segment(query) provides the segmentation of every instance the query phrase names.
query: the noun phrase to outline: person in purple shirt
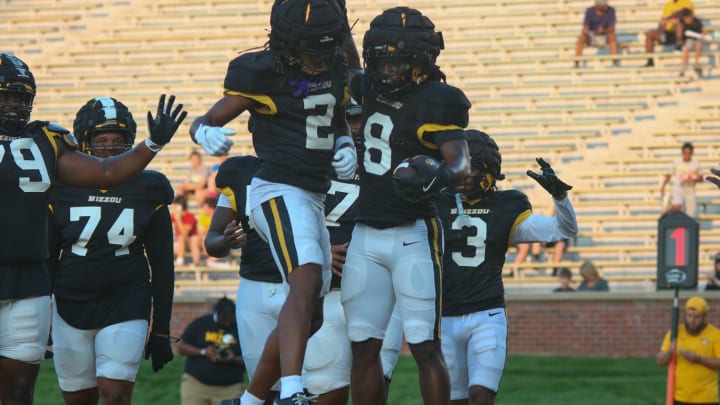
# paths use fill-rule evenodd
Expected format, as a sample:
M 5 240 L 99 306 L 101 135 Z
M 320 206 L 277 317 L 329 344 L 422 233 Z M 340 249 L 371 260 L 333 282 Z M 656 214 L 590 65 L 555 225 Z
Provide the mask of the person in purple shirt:
M 611 55 L 617 55 L 617 41 L 615 31 L 616 17 L 614 7 L 608 6 L 608 0 L 595 0 L 595 6 L 587 8 L 584 19 L 582 31 L 578 39 L 576 47 L 576 57 L 581 57 L 584 45 L 601 47 L 602 46 L 609 46 Z M 579 60 L 575 60 L 575 67 L 579 68 Z M 619 61 L 614 59 L 613 64 L 619 66 Z

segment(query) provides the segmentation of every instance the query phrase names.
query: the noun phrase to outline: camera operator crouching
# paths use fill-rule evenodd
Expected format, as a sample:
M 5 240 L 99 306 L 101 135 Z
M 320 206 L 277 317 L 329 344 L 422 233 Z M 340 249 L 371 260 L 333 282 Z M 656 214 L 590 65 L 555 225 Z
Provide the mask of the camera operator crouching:
M 182 405 L 215 404 L 226 398 L 238 397 L 242 394 L 245 368 L 242 358 L 239 344 L 234 302 L 225 296 L 216 303 L 213 313 L 198 318 L 191 322 L 182 335 L 182 339 L 178 346 L 179 352 L 187 357 L 181 383 L 181 393 Z

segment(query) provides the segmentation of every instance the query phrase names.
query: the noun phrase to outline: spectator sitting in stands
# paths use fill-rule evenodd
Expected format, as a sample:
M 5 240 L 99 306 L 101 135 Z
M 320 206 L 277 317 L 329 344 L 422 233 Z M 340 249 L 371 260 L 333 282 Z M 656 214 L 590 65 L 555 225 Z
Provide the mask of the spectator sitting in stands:
M 192 195 L 194 195 L 199 206 L 202 203 L 205 197 L 208 184 L 208 180 L 210 173 L 206 166 L 202 162 L 202 156 L 198 151 L 192 150 L 189 156 L 190 168 L 185 180 L 178 188 L 178 194 L 181 194 L 188 198 Z
M 614 7 L 608 6 L 608 0 L 595 0 L 595 6 L 586 9 L 581 35 L 578 37 L 575 56 L 581 57 L 584 45 L 600 47 L 609 46 L 611 55 L 617 55 L 617 41 L 615 31 L 616 18 Z M 614 66 L 619 66 L 619 60 L 613 60 Z M 575 68 L 579 67 L 579 60 L 575 60 Z
M 691 0 L 669 0 L 663 7 L 660 21 L 657 29 L 646 32 L 646 53 L 652 54 L 654 50 L 654 45 L 656 41 L 665 45 L 675 45 L 675 49 L 680 51 L 682 46 L 682 36 L 679 12 L 686 8 L 694 11 L 694 6 Z M 647 61 L 645 67 L 650 67 L 654 66 L 654 59 L 650 56 Z
M 686 66 L 690 51 L 695 49 L 695 61 L 693 68 L 697 76 L 701 78 L 703 75 L 700 65 L 700 58 L 703 45 L 702 41 L 707 34 L 707 29 L 703 25 L 702 21 L 695 16 L 692 9 L 686 8 L 681 11 L 681 23 L 680 23 L 683 41 L 682 55 L 680 73 L 680 77 L 684 76 Z
M 181 194 L 175 197 L 171 206 L 171 217 L 175 233 L 174 249 L 176 258 L 175 265 L 185 265 L 184 255 L 188 247 L 191 251 L 192 265 L 199 265 L 200 257 L 200 241 L 198 237 L 197 226 L 197 220 L 194 214 L 187 210 L 187 198 Z
M 205 257 L 208 264 L 218 262 L 217 258 L 208 255 L 205 246 L 204 241 L 210 227 L 211 220 L 217 205 L 218 198 L 209 196 L 204 199 L 197 216 L 197 228 L 198 238 L 200 241 L 202 253 Z
M 707 275 L 707 282 L 705 290 L 720 290 L 720 253 L 717 253 L 714 260 L 714 270 L 709 272 Z
M 558 270 L 558 275 L 559 287 L 555 288 L 552 292 L 569 292 L 576 291 L 571 287 L 572 279 L 572 272 L 567 268 L 563 267 Z
M 580 266 L 580 273 L 583 280 L 577 290 L 578 291 L 609 291 L 609 285 L 605 279 L 601 278 L 595 265 L 591 261 L 587 260 Z

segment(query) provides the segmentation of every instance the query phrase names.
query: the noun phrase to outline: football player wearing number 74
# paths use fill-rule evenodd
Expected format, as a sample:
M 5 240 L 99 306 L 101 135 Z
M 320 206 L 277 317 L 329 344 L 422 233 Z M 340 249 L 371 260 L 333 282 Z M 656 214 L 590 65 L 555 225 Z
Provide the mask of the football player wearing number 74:
M 51 187 L 57 180 L 69 186 L 100 188 L 108 188 L 120 185 L 138 175 L 172 137 L 186 115 L 180 103 L 173 111 L 174 95 L 165 104 L 165 95 L 160 96 L 156 117 L 148 112 L 149 137 L 144 142 L 117 156 L 101 159 L 80 152 L 74 138 L 67 130 L 47 122 L 29 121 L 36 90 L 35 80 L 27 65 L 15 56 L 0 51 L 0 194 L 2 198 L 2 220 L 3 232 L 0 232 L 0 404 L 31 404 L 39 366 L 43 359 L 50 328 L 50 283 L 47 266 L 48 252 L 48 204 Z
M 467 130 L 471 159 L 471 175 L 461 186 L 442 192 L 436 203 L 445 230 L 446 252 L 443 258 L 442 350 L 447 363 L 451 380 L 451 404 L 493 405 L 503 371 L 506 353 L 507 329 L 502 272 L 508 245 L 523 242 L 550 242 L 575 236 L 578 230 L 575 214 L 567 194 L 571 187 L 559 179 L 550 165 L 541 158 L 536 159 L 542 168 L 540 174 L 528 170 L 528 174 L 552 195 L 557 215 L 550 217 L 534 214 L 526 195 L 516 190 L 497 191 L 496 181 L 504 179 L 501 169 L 501 155 L 495 141 L 488 135 L 478 130 Z

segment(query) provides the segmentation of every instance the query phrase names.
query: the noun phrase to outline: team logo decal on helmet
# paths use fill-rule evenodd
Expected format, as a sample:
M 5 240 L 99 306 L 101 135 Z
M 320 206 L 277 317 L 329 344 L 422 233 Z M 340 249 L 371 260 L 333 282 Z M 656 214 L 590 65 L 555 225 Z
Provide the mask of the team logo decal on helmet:
M 363 55 L 365 62 L 365 69 L 372 88 L 384 95 L 390 95 L 398 93 L 414 85 L 418 85 L 428 80 L 435 81 L 444 80 L 445 76 L 435 64 L 437 58 L 444 45 L 442 33 L 435 31 L 435 26 L 429 18 L 423 15 L 418 10 L 406 7 L 397 7 L 386 10 L 381 14 L 373 19 L 363 39 Z
M 271 29 L 269 43 L 269 48 L 277 54 L 283 64 L 297 69 L 306 74 L 314 75 L 321 74 L 329 70 L 333 65 L 338 51 L 345 37 L 348 26 L 345 15 L 336 0 L 276 0 L 271 11 Z
M 0 129 L 11 132 L 21 131 L 29 121 L 36 92 L 36 84 L 33 76 L 27 65 L 23 61 L 16 57 L 7 53 L 0 52 L 0 94 L 3 98 L 0 101 Z
M 79 110 L 73 124 L 73 131 L 78 140 L 81 150 L 89 154 L 97 155 L 102 154 L 98 147 L 93 144 L 93 137 L 98 134 L 106 132 L 118 132 L 122 134 L 125 141 L 121 147 L 123 152 L 131 149 L 135 141 L 136 131 L 136 124 L 131 113 L 125 105 L 114 98 L 106 97 L 98 97 L 90 100 Z M 113 146 L 114 150 L 119 146 Z

